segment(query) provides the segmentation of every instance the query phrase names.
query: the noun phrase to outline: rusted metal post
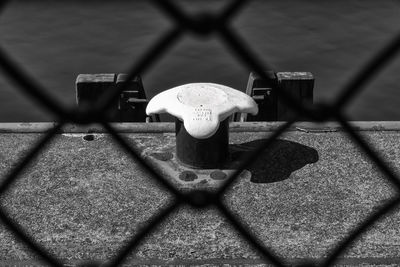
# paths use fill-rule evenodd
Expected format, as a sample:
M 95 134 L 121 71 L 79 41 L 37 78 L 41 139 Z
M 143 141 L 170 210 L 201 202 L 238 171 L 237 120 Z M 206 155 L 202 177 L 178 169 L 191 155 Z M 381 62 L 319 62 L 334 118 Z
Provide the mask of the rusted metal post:
M 118 74 L 116 81 L 117 89 L 124 83 L 128 83 L 126 89 L 121 92 L 118 106 L 120 118 L 120 122 L 142 122 L 146 121 L 145 109 L 148 103 L 143 86 L 142 81 L 140 76 L 136 76 L 133 80 L 127 80 L 127 74 Z
M 126 80 L 127 76 L 126 74 L 79 74 L 76 80 L 76 99 L 77 103 L 80 108 L 91 106 L 98 101 L 107 90 L 118 90 L 124 83 L 128 83 L 125 89 L 121 93 L 118 99 L 115 100 L 107 111 L 108 116 L 107 119 L 112 122 L 145 122 L 147 117 L 145 111 L 147 104 L 148 103 L 140 76 L 136 76 L 133 80 L 129 81 Z
M 279 72 L 275 73 L 271 71 L 267 71 L 266 74 L 272 81 L 270 84 L 254 72 L 250 73 L 246 90 L 246 93 L 254 99 L 258 105 L 259 109 L 259 112 L 255 117 L 247 114 L 241 114 L 240 121 L 287 121 L 294 115 L 293 111 L 278 96 L 277 89 L 270 86 L 270 85 L 275 83 L 279 85 L 280 88 L 290 95 L 299 103 L 309 106 L 313 104 L 313 96 L 314 78 L 311 72 Z
M 277 100 L 276 91 L 272 90 L 271 83 L 268 83 L 257 74 L 255 72 L 251 72 L 249 76 L 248 83 L 246 89 L 246 94 L 250 96 L 254 99 L 258 106 L 260 111 L 257 115 L 253 116 L 243 113 L 241 115 L 240 121 L 277 121 Z M 276 74 L 272 71 L 267 71 L 265 74 L 274 82 L 276 82 Z
M 116 75 L 108 73 L 109 74 L 78 74 L 76 81 L 76 100 L 79 108 L 87 107 L 86 108 L 93 106 L 104 94 L 108 90 L 113 89 L 113 85 L 115 84 Z M 108 111 L 108 117 L 110 121 L 119 121 L 118 110 L 118 101 L 115 101 L 111 106 Z
M 278 83 L 283 90 L 287 93 L 291 95 L 297 102 L 302 104 L 305 106 L 309 106 L 313 104 L 313 96 L 314 78 L 311 72 L 276 72 Z M 286 105 L 282 99 L 278 98 L 277 101 L 277 121 L 286 121 L 297 114 L 291 108 Z

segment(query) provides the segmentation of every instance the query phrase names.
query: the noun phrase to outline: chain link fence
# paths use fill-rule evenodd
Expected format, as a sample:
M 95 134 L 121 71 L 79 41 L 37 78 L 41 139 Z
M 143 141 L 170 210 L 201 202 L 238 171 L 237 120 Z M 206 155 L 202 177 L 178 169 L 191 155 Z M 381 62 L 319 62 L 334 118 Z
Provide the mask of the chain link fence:
M 0 185 L 0 196 L 4 195 L 27 166 L 55 136 L 60 129 L 67 123 L 81 124 L 98 123 L 104 126 L 113 138 L 130 157 L 143 166 L 149 175 L 175 196 L 174 200 L 149 220 L 145 227 L 121 248 L 115 257 L 104 265 L 115 266 L 122 264 L 128 255 L 170 214 L 183 204 L 190 204 L 193 208 L 202 209 L 212 206 L 218 209 L 238 232 L 264 257 L 265 262 L 278 266 L 285 266 L 285 262 L 264 245 L 248 228 L 223 202 L 224 194 L 236 180 L 241 172 L 249 165 L 283 133 L 294 123 L 296 119 L 287 122 L 271 135 L 266 141 L 241 163 L 239 167 L 216 192 L 200 191 L 193 191 L 189 193 L 182 193 L 153 169 L 147 163 L 118 133 L 107 121 L 107 110 L 125 88 L 126 83 L 121 83 L 106 91 L 95 105 L 79 108 L 73 107 L 67 108 L 45 93 L 42 87 L 11 59 L 5 51 L 0 48 L 0 66 L 5 75 L 15 82 L 19 90 L 34 101 L 38 102 L 57 118 L 57 126 L 48 132 L 44 136 L 12 169 Z M 352 128 L 343 112 L 344 108 L 361 92 L 363 88 L 389 60 L 393 58 L 400 48 L 400 33 L 380 51 L 346 84 L 334 102 L 315 105 L 311 107 L 301 105 L 287 93 L 279 88 L 279 84 L 274 80 L 269 79 L 264 70 L 272 69 L 253 54 L 252 50 L 230 25 L 232 19 L 248 1 L 240 0 L 230 1 L 220 14 L 200 14 L 196 16 L 190 16 L 171 0 L 152 0 L 152 3 L 174 22 L 175 26 L 159 38 L 130 69 L 127 80 L 147 71 L 156 61 L 186 33 L 191 33 L 201 36 L 214 36 L 220 40 L 243 65 L 252 70 L 268 82 L 271 88 L 275 88 L 278 96 L 300 116 L 315 122 L 338 121 L 352 139 L 379 168 L 395 189 L 400 190 L 400 179 L 356 131 Z M 317 264 L 323 266 L 332 266 L 343 252 L 359 237 L 381 218 L 399 206 L 400 202 L 400 194 L 388 201 L 380 210 L 373 213 L 351 231 L 347 237 L 336 245 L 324 261 Z M 49 253 L 38 243 L 28 235 L 6 211 L 0 206 L 0 218 L 3 224 L 25 244 L 42 258 L 44 262 L 53 266 L 63 266 L 63 262 Z M 301 263 L 302 266 L 316 266 L 316 262 Z M 0 8 L 3 8 L 8 1 L 0 1 Z

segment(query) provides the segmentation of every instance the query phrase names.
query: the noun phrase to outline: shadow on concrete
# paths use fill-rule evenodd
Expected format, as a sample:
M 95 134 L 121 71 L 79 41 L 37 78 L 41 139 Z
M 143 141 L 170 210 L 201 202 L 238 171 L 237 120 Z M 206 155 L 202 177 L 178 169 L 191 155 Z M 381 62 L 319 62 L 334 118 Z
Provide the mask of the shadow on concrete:
M 255 183 L 271 183 L 286 180 L 291 174 L 291 173 L 302 168 L 307 164 L 311 164 L 317 162 L 319 158 L 318 152 L 313 148 L 294 142 L 285 140 L 277 139 L 270 147 L 260 154 L 255 162 L 246 168 L 251 172 L 251 181 Z M 239 144 L 234 144 L 230 145 L 230 152 L 231 158 L 230 167 L 236 166 L 252 152 L 265 143 L 266 139 L 261 139 Z

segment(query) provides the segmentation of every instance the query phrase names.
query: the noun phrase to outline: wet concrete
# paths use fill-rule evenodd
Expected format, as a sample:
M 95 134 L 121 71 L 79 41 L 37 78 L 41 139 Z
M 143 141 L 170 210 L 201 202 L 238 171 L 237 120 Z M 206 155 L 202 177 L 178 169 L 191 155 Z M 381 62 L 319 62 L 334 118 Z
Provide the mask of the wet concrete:
M 383 205 L 395 195 L 395 191 L 376 167 L 347 137 L 344 132 L 311 132 L 291 131 L 286 133 L 246 169 L 226 194 L 224 200 L 229 209 L 245 223 L 263 243 L 281 258 L 290 262 L 296 259 L 323 259 L 360 222 Z M 19 224 L 28 230 L 29 234 L 56 256 L 66 261 L 77 261 L 91 259 L 109 260 L 127 240 L 138 232 L 156 212 L 162 210 L 174 197 L 164 189 L 112 141 L 109 135 L 93 133 L 93 141 L 83 140 L 84 134 L 59 134 L 52 142 L 19 178 L 1 199 L 2 204 Z M 200 212 L 187 206 L 181 206 L 168 217 L 128 259 L 140 263 L 158 263 L 163 264 L 185 262 L 189 264 L 225 263 L 260 264 L 260 255 L 235 231 L 227 220 L 214 207 Z M 234 170 L 235 162 L 259 145 L 272 132 L 236 132 L 230 134 L 231 156 L 236 152 L 230 163 L 220 170 L 191 170 L 180 165 L 174 154 L 174 133 L 124 133 L 123 135 L 158 172 L 180 189 L 215 189 L 225 180 L 220 171 L 228 175 Z M 374 262 L 386 265 L 400 262 L 400 214 L 396 211 L 383 219 L 342 255 L 344 263 L 357 264 Z M 0 167 L 1 181 L 43 134 L 27 134 L 7 133 L 0 135 Z M 395 171 L 399 174 L 400 148 L 399 131 L 362 131 L 362 135 L 368 140 Z M 0 260 L 22 260 L 36 259 L 4 226 L 0 226 Z M 197 177 L 189 175 L 189 179 L 179 179 L 181 172 L 194 171 Z

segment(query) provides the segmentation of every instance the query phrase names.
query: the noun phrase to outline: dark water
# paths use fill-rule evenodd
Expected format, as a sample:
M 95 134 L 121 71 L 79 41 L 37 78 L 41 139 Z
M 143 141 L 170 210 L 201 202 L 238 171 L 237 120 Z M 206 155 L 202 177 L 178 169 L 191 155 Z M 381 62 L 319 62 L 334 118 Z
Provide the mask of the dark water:
M 0 45 L 52 94 L 65 104 L 74 105 L 75 101 L 74 81 L 78 73 L 112 73 L 125 72 L 159 36 L 174 26 L 169 20 L 147 1 L 57 1 L 12 1 L 0 15 Z M 400 1 L 353 1 L 276 1 L 253 1 L 236 17 L 233 25 L 241 36 L 253 47 L 255 53 L 266 63 L 277 71 L 310 71 L 315 75 L 316 81 L 314 92 L 315 100 L 333 100 L 343 86 L 371 57 L 400 31 Z M 244 91 L 250 69 L 243 67 L 216 38 L 200 39 L 188 34 L 182 39 L 148 71 L 142 74 L 146 91 L 150 97 L 164 89 L 190 82 L 217 82 Z M 400 55 L 392 61 L 365 89 L 347 110 L 353 120 L 400 120 Z M 54 118 L 23 95 L 0 72 L 0 94 L 1 104 L 0 121 L 48 121 Z M 194 13 L 200 10 L 219 11 L 228 1 L 181 1 L 187 11 Z

